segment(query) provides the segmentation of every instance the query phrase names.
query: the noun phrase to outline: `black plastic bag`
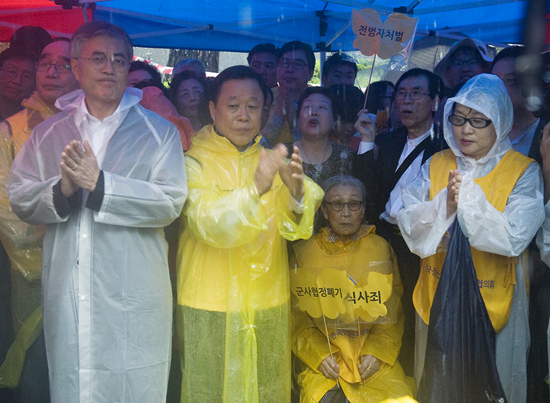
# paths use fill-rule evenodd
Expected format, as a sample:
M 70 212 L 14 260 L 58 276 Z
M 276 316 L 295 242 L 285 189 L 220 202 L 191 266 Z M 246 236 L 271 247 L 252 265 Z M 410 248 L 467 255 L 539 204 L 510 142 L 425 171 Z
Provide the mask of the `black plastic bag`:
M 425 363 L 417 398 L 420 403 L 473 403 L 492 402 L 505 403 L 506 399 L 499 378 L 496 365 L 495 333 L 479 289 L 468 240 L 456 220 L 452 230 L 447 254 L 431 310 L 430 315 Z

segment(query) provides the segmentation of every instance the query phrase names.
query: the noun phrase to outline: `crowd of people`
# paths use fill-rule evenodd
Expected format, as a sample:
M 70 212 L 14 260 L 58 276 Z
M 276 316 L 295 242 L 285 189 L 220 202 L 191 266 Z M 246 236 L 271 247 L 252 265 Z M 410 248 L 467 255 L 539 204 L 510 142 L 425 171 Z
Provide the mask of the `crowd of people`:
M 312 46 L 296 40 L 279 47 L 268 43 L 255 46 L 248 55 L 248 66 L 231 66 L 210 79 L 201 61 L 190 58 L 175 65 L 168 88 L 157 70 L 146 62 L 134 61 L 131 40 L 122 29 L 104 21 L 83 24 L 70 39 L 52 38 L 40 27 L 24 27 L 15 33 L 9 48 L 0 57 L 0 401 L 21 403 L 128 402 L 166 402 L 170 381 L 180 402 L 240 402 L 363 403 L 416 397 L 427 355 L 430 314 L 447 253 L 450 230 L 457 222 L 468 239 L 479 287 L 495 335 L 496 369 L 508 403 L 549 402 L 547 333 L 550 302 L 550 124 L 530 110 L 518 81 L 516 62 L 526 51 L 517 45 L 493 55 L 479 39 L 458 40 L 432 71 L 412 67 L 395 82 L 372 82 L 365 93 L 355 85 L 359 67 L 351 56 L 337 51 L 324 62 L 320 86 L 310 86 L 316 61 Z M 550 52 L 542 55 L 548 106 L 550 102 Z

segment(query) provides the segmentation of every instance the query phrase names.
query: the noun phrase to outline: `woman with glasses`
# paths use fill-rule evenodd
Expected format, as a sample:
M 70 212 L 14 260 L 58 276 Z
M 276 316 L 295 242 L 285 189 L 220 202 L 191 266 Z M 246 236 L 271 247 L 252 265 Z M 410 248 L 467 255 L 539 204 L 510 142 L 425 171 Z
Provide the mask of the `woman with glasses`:
M 406 377 L 397 359 L 403 332 L 403 317 L 401 303 L 402 287 L 396 259 L 392 249 L 384 239 L 375 234 L 374 226 L 364 224 L 365 200 L 366 189 L 361 182 L 353 177 L 340 175 L 328 179 L 325 185 L 325 195 L 321 209 L 329 224 L 312 238 L 294 245 L 295 265 L 291 265 L 291 275 L 305 271 L 317 276 L 317 284 L 326 270 L 343 272 L 350 289 L 342 293 L 355 313 L 351 316 L 340 314 L 337 318 L 328 314 L 314 317 L 304 311 L 293 283 L 292 344 L 293 351 L 303 364 L 297 379 L 301 389 L 300 402 L 344 403 L 377 402 L 406 395 L 414 396 L 416 391 L 413 379 Z M 370 299 L 368 304 L 386 306 L 386 312 L 378 317 L 367 320 L 357 314 L 357 305 L 366 298 Z M 386 298 L 378 299 L 358 289 L 371 291 L 376 289 L 370 273 L 380 274 L 388 288 Z M 343 298 L 321 297 L 324 291 L 318 290 L 321 304 L 340 304 Z M 327 282 L 327 287 L 336 287 L 335 283 Z
M 503 83 L 496 75 L 480 74 L 470 79 L 455 96 L 449 99 L 445 106 L 444 135 L 450 149 L 437 154 L 424 164 L 418 178 L 405 189 L 403 196 L 404 209 L 398 214 L 399 227 L 411 250 L 422 257 L 420 276 L 414 292 L 413 299 L 417 313 L 417 341 L 415 378 L 419 383 L 425 355 L 427 332 L 431 307 L 446 254 L 449 228 L 457 218 L 470 244 L 479 287 L 492 324 L 496 333 L 496 357 L 498 373 L 508 402 L 526 402 L 526 363 L 529 344 L 527 299 L 523 268 L 528 256 L 526 250 L 544 219 L 542 180 L 539 166 L 536 162 L 512 150 L 508 135 L 512 125 L 513 114 L 511 101 Z
M 172 102 L 176 107 L 179 114 L 189 119 L 196 134 L 203 126 L 212 123 L 207 112 L 207 107 L 206 97 L 207 89 L 207 83 L 206 78 L 198 77 L 194 71 L 186 70 L 175 75 L 172 80 L 170 87 Z

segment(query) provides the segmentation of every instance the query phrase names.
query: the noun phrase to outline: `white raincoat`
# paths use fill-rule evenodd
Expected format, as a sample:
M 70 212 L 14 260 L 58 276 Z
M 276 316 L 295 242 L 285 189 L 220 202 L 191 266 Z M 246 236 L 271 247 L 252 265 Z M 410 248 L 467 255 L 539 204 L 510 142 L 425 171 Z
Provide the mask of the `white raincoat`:
M 544 219 L 542 181 L 539 165 L 533 161 L 518 180 L 507 201 L 505 209 L 502 213 L 495 209 L 487 200 L 483 191 L 472 179 L 486 176 L 512 147 L 507 135 L 513 124 L 512 104 L 502 81 L 496 75 L 482 74 L 471 78 L 455 97 L 447 101 L 444 112 L 444 137 L 453 152 L 457 157 L 458 170 L 464 175 L 460 190 L 457 212 L 448 218 L 446 210 L 447 188 L 442 189 L 430 202 L 430 159 L 425 163 L 418 177 L 403 192 L 404 209 L 397 216 L 400 229 L 410 249 L 422 257 L 433 255 L 440 244 L 444 245 L 448 240 L 445 233 L 453 222 L 457 218 L 472 247 L 479 250 L 510 257 L 518 256 L 516 268 L 516 282 L 510 315 L 507 324 L 497 335 L 497 365 L 502 385 L 509 402 L 526 402 L 526 367 L 527 353 L 530 341 L 528 323 L 528 304 L 523 269 L 524 262 L 528 263 L 528 257 L 523 254 Z M 496 142 L 486 155 L 477 161 L 464 155 L 454 138 L 452 126 L 448 120 L 455 102 L 477 110 L 493 121 L 497 136 Z
M 15 159 L 7 186 L 8 195 L 14 211 L 21 219 L 31 224 L 47 224 L 42 269 L 44 327 L 49 365 L 52 402 L 125 402 L 139 402 L 148 403 L 165 401 L 168 373 L 170 364 L 172 301 L 167 259 L 167 246 L 162 228 L 177 218 L 185 201 L 187 191 L 184 159 L 179 134 L 175 127 L 163 118 L 139 106 L 141 92 L 127 91 L 111 119 L 117 128 L 105 149 L 100 166 L 104 176 L 104 197 L 98 212 L 86 207 L 87 193 L 82 191 L 82 201 L 72 204 L 70 213 L 62 218 L 55 208 L 53 187 L 61 180 L 60 164 L 62 149 L 74 139 L 82 141 L 80 125 L 85 114 L 80 108 L 84 93 L 80 89 L 59 99 L 58 106 L 63 111 L 37 126 Z

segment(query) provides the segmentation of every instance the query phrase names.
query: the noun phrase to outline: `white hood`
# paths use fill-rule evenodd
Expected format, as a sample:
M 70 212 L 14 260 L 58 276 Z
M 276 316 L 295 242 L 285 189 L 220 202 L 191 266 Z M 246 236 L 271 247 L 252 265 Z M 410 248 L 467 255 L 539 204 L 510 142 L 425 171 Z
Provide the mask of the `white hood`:
M 486 172 L 485 166 L 489 166 L 491 171 L 499 159 L 512 147 L 507 135 L 513 126 L 513 109 L 511 101 L 503 82 L 496 75 L 488 74 L 480 74 L 467 81 L 456 96 L 447 100 L 444 111 L 444 136 L 447 143 L 462 164 L 461 168 L 469 172 L 475 177 L 483 176 Z M 448 116 L 451 115 L 454 103 L 458 103 L 482 113 L 493 121 L 497 137 L 495 144 L 483 158 L 476 160 L 463 154 L 453 135 L 453 126 L 448 120 Z

